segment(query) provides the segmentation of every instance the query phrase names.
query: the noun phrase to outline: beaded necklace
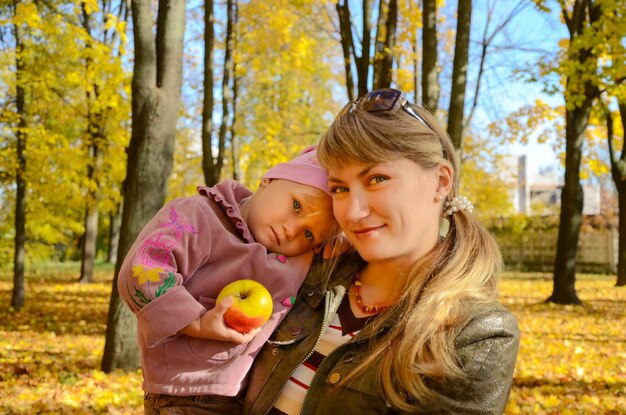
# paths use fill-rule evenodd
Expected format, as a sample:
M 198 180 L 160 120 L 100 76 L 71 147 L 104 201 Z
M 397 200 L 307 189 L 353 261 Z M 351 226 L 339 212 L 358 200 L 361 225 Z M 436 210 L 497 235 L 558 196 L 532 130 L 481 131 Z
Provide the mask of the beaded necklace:
M 359 307 L 363 313 L 373 314 L 375 313 L 379 313 L 391 307 L 391 305 L 378 305 L 372 306 L 364 305 L 361 296 L 361 288 L 362 284 L 359 278 L 359 273 L 354 278 L 353 284 L 354 288 L 354 295 L 356 303 Z

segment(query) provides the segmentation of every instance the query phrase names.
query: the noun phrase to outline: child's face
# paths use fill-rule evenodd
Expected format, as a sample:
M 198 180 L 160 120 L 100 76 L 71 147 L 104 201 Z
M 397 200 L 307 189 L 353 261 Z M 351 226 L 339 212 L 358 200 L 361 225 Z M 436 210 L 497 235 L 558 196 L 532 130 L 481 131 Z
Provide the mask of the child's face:
M 332 231 L 335 222 L 332 213 L 332 200 L 326 193 L 313 187 L 296 183 L 288 180 L 277 179 L 269 182 L 264 182 L 246 205 L 242 207 L 242 214 L 256 240 L 267 248 L 271 252 L 279 253 L 288 256 L 296 256 L 315 249 L 320 246 L 322 242 L 326 240 Z

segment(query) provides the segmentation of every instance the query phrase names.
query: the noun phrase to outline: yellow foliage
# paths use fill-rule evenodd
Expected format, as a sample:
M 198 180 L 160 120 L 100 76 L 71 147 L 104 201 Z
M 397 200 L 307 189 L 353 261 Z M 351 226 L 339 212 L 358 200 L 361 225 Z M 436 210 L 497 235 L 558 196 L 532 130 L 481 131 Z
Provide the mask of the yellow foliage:
M 21 39 L 24 49 L 20 56 L 24 68 L 20 75 L 27 99 L 26 127 L 19 132 L 16 125 L 17 115 L 11 111 L 2 113 L 2 119 L 11 123 L 10 128 L 2 131 L 11 144 L 0 151 L 0 171 L 6 171 L 14 178 L 17 166 L 14 142 L 17 132 L 24 133 L 26 137 L 26 170 L 22 173 L 27 183 L 27 251 L 30 256 L 50 251 L 54 243 L 72 247 L 78 234 L 83 232 L 83 216 L 87 190 L 101 189 L 100 208 L 104 214 L 115 209 L 119 201 L 121 184 L 125 174 L 125 149 L 130 137 L 130 75 L 122 66 L 122 58 L 112 46 L 90 36 L 72 13 L 82 13 L 80 1 L 71 1 L 63 11 L 66 15 L 49 12 L 47 3 L 38 9 L 33 2 L 27 1 L 18 3 L 14 23 L 26 26 Z M 0 74 L 0 81 L 8 88 L 7 97 L 1 97 L 4 103 L 16 95 L 15 75 L 12 71 L 15 51 L 5 47 L 0 53 L 0 61 L 9 63 Z M 100 159 L 89 157 L 90 134 L 97 131 L 102 134 L 99 151 Z M 101 19 L 93 14 L 99 12 L 98 0 L 84 2 L 86 11 L 92 15 L 92 30 Z M 96 166 L 96 176 L 92 181 L 85 179 L 89 166 Z M 96 127 L 89 125 L 89 116 L 100 121 Z M 123 23 L 112 21 L 117 29 L 126 29 Z M 1 201 L 12 205 L 12 195 Z M 99 34 L 103 25 L 93 32 Z
M 15 15 L 12 22 L 16 25 L 25 25 L 33 29 L 38 29 L 40 25 L 41 21 L 36 4 L 31 2 L 19 2 L 16 6 Z
M 91 14 L 98 11 L 99 9 L 99 5 L 97 0 L 81 0 L 82 3 L 86 13 Z
M 333 62 L 338 62 L 340 50 L 333 39 L 326 34 L 333 31 L 331 23 L 324 9 L 325 5 L 315 1 L 293 2 L 283 0 L 271 2 L 256 0 L 240 5 L 238 27 L 239 38 L 235 55 L 242 94 L 238 100 L 236 132 L 239 143 L 239 169 L 242 181 L 251 188 L 255 188 L 263 171 L 275 163 L 287 160 L 303 148 L 317 141 L 326 128 L 343 98 L 335 98 L 337 80 L 342 78 L 332 70 Z

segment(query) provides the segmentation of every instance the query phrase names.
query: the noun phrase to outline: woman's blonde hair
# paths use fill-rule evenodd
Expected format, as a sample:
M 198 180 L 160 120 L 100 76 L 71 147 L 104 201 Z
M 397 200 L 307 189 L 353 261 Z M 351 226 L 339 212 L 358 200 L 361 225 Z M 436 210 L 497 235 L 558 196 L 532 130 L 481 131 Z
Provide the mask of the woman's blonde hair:
M 469 302 L 489 302 L 497 297 L 498 272 L 501 267 L 501 256 L 495 241 L 470 212 L 460 211 L 451 215 L 449 232 L 429 253 L 415 263 L 407 279 L 406 286 L 395 306 L 379 316 L 364 329 L 365 334 L 378 333 L 390 320 L 394 322 L 383 338 L 373 341 L 367 359 L 341 383 L 346 383 L 371 366 L 378 367 L 380 384 L 389 402 L 400 410 L 410 411 L 417 406 L 432 402 L 435 396 L 427 383 L 465 376 L 457 358 L 454 343 L 456 335 L 464 323 L 463 306 Z M 426 121 L 427 125 L 400 109 L 394 113 L 370 113 L 349 103 L 339 114 L 319 144 L 317 153 L 320 163 L 325 167 L 340 167 L 353 162 L 369 164 L 408 158 L 424 168 L 430 168 L 448 162 L 454 170 L 454 183 L 447 199 L 452 199 L 458 192 L 458 158 L 450 138 L 428 111 L 413 105 L 414 110 Z

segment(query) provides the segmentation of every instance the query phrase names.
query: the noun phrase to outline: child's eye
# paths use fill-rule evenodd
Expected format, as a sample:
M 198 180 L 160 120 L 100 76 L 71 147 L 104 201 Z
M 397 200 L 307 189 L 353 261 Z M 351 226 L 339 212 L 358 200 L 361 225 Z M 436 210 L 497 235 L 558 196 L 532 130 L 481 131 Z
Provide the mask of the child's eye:
M 312 231 L 307 229 L 304 233 L 305 237 L 310 241 L 312 241 L 314 240 L 314 236 Z
M 293 208 L 295 212 L 299 214 L 302 208 L 301 203 L 297 200 L 293 200 Z

